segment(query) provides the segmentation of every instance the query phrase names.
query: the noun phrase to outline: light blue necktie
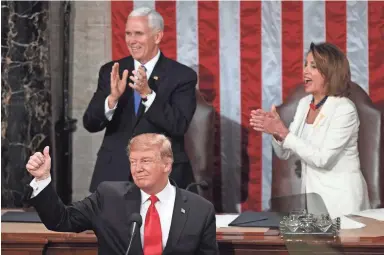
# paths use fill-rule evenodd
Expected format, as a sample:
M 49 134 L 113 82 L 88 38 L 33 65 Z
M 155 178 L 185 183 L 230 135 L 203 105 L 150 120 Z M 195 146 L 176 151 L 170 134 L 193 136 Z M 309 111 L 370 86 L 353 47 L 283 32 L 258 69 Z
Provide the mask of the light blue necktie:
M 141 100 L 141 97 L 139 93 L 135 90 L 134 91 L 134 100 L 135 114 L 137 115 Z M 144 65 L 140 65 L 144 68 L 145 72 L 147 71 Z

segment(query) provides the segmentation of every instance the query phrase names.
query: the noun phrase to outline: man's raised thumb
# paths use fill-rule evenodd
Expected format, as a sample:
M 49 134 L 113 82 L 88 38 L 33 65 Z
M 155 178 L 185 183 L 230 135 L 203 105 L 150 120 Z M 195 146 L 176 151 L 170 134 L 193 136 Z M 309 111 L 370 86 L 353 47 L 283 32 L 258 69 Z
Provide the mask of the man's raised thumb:
M 50 157 L 49 152 L 49 146 L 46 146 L 43 151 L 44 156 L 46 157 Z

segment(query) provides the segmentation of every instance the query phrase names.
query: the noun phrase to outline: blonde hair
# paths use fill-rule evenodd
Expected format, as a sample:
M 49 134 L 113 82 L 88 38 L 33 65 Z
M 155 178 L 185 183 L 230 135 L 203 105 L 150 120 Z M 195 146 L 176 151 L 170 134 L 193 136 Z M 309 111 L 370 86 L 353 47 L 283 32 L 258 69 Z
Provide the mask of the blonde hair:
M 127 148 L 129 156 L 132 151 L 137 151 L 142 150 L 140 151 L 153 150 L 159 150 L 161 160 L 166 161 L 172 164 L 174 160 L 173 155 L 171 143 L 170 139 L 165 136 L 165 135 L 153 133 L 144 133 L 146 134 L 141 134 L 132 138 L 129 143 Z

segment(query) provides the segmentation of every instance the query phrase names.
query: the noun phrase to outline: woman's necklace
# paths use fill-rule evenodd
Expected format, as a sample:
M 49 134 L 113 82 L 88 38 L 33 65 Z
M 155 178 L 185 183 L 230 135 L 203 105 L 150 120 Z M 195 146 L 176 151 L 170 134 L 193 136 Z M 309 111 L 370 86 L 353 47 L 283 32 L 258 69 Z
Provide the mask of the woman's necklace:
M 310 108 L 315 111 L 316 110 L 324 104 L 328 97 L 329 96 L 325 96 L 319 103 L 315 105 L 314 102 L 314 98 L 313 96 L 312 100 L 310 104 Z

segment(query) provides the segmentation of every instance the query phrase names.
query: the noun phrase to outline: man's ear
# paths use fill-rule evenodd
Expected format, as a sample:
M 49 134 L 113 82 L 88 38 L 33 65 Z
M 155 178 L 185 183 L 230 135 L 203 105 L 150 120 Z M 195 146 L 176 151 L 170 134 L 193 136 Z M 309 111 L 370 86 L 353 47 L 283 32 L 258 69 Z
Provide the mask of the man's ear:
M 167 160 L 168 161 L 164 162 L 164 172 L 169 173 L 171 172 L 172 168 L 172 163 L 171 162 Z
M 160 44 L 160 43 L 162 39 L 164 34 L 163 31 L 158 31 L 160 32 L 156 32 L 154 36 L 155 36 L 155 44 Z

